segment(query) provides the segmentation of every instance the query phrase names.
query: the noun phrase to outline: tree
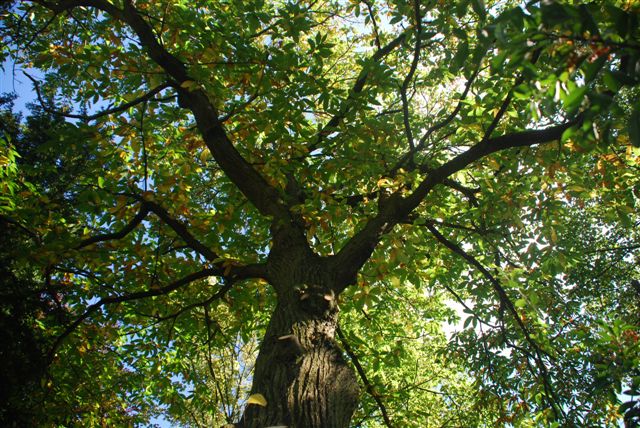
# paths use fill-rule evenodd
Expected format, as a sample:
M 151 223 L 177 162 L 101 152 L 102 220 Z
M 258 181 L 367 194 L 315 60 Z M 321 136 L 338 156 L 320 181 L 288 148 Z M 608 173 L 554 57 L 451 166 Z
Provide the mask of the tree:
M 32 106 L 31 114 L 21 125 L 21 117 L 11 114 L 11 99 L 2 97 L 3 136 L 10 144 L 3 147 L 6 151 L 3 186 L 3 202 L 0 220 L 4 232 L 0 253 L 2 295 L 1 304 L 2 346 L 0 352 L 3 362 L 0 377 L 4 386 L 0 401 L 0 420 L 4 426 L 18 427 L 88 421 L 109 417 L 112 422 L 123 424 L 132 419 L 118 406 L 114 406 L 116 391 L 102 391 L 99 405 L 94 395 L 91 399 L 91 413 L 86 410 L 87 403 L 82 402 L 83 391 L 88 390 L 87 379 L 104 369 L 113 380 L 132 375 L 102 352 L 79 359 L 68 358 L 63 367 L 63 372 L 47 371 L 46 353 L 56 337 L 47 331 L 49 324 L 64 325 L 72 321 L 66 308 L 64 289 L 67 282 L 45 266 L 35 255 L 34 248 L 45 244 L 47 238 L 20 223 L 26 217 L 38 218 L 39 214 L 38 202 L 55 201 L 57 215 L 74 224 L 75 177 L 80 174 L 92 174 L 86 153 L 76 150 L 66 150 L 65 139 L 81 138 L 75 127 L 70 126 L 38 107 Z M 19 204 L 18 199 L 25 196 L 37 204 Z M 90 386 L 93 394 L 103 385 L 94 381 Z M 51 378 L 57 379 L 55 387 Z
M 53 146 L 66 156 L 50 159 L 55 173 L 68 175 L 72 185 L 52 199 L 47 193 L 55 185 L 45 179 L 29 189 L 18 178 L 31 170 L 7 155 L 5 185 L 21 199 L 5 208 L 18 227 L 35 236 L 28 254 L 56 287 L 66 319 L 43 318 L 52 343 L 47 354 L 53 396 L 66 400 L 71 378 L 96 378 L 102 398 L 78 392 L 74 413 L 58 421 L 109 424 L 109 409 L 124 407 L 122 416 L 145 421 L 159 402 L 181 422 L 216 421 L 221 413 L 238 426 L 347 427 L 355 416 L 368 425 L 483 424 L 590 424 L 616 420 L 622 385 L 637 385 L 638 320 L 623 317 L 637 309 L 637 179 L 640 139 L 640 37 L 637 8 L 630 3 L 483 2 L 389 1 L 178 1 L 39 0 L 19 2 L 3 11 L 3 53 L 25 69 L 47 113 L 68 120 Z M 238 356 L 258 346 L 248 400 L 241 385 L 212 379 L 219 412 L 202 417 L 203 372 L 223 373 L 211 356 L 225 356 L 224 345 Z M 445 306 L 455 299 L 468 315 L 463 329 L 448 345 L 439 325 L 455 315 Z M 232 378 L 253 364 L 248 356 L 229 370 Z M 241 420 L 230 406 L 247 399 Z M 86 163 L 76 170 L 64 160 L 81 157 Z M 619 411 L 636 412 L 633 401 Z M 360 403 L 360 384 L 368 396 Z

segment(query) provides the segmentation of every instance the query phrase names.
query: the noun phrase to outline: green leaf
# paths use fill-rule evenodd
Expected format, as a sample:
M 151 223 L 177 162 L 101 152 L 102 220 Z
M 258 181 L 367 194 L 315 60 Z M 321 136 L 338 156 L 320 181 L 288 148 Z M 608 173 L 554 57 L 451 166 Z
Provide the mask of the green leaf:
M 571 113 L 575 112 L 580 106 L 588 89 L 586 86 L 577 87 L 567 94 L 563 101 L 564 102 L 564 106 L 567 111 Z
M 519 299 L 518 299 L 514 302 L 514 306 L 518 308 L 523 308 L 527 306 L 527 302 L 525 299 L 521 298 Z
M 457 51 L 451 62 L 450 69 L 451 73 L 457 73 L 467 60 L 469 53 L 469 42 L 465 41 L 460 43 Z
M 607 62 L 607 58 L 600 56 L 595 61 L 591 62 L 586 62 L 583 68 L 584 75 L 585 81 L 585 85 L 591 83 L 595 79 L 597 75 Z

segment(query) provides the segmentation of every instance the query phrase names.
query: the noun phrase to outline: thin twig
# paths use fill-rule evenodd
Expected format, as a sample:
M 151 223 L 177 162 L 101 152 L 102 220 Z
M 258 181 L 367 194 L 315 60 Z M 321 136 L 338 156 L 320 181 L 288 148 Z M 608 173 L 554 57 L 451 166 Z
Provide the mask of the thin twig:
M 62 112 L 48 107 L 42 96 L 40 88 L 40 84 L 34 77 L 23 71 L 23 74 L 34 84 L 34 88 L 39 102 L 44 111 L 48 112 L 48 113 L 72 119 L 77 119 L 87 121 L 95 120 L 102 117 L 124 111 L 143 102 L 149 101 L 157 94 L 163 90 L 172 86 L 168 83 L 164 83 L 153 89 L 144 95 L 133 100 L 115 107 L 106 109 L 90 115 L 76 114 Z
M 459 246 L 445 237 L 431 224 L 427 224 L 426 226 L 437 240 L 450 250 L 464 259 L 471 265 L 477 269 L 491 283 L 499 298 L 502 305 L 508 309 L 522 332 L 526 340 L 535 352 L 534 359 L 540 372 L 545 389 L 549 395 L 551 407 L 555 414 L 559 410 L 564 416 L 564 411 L 558 403 L 559 401 L 553 389 L 549 379 L 550 376 L 542 358 L 542 354 L 551 357 L 548 353 L 541 349 L 532 337 L 528 329 L 525 325 L 511 300 L 505 290 L 497 279 L 474 257 L 465 251 Z
M 80 324 L 104 306 L 120 303 L 133 301 L 155 296 L 165 295 L 182 287 L 194 281 L 212 276 L 220 276 L 222 272 L 217 268 L 208 268 L 187 275 L 163 287 L 155 288 L 123 295 L 114 295 L 102 298 L 97 302 L 89 306 L 82 315 L 81 315 L 62 332 L 56 339 L 47 355 L 47 359 L 50 363 L 55 356 L 55 353 L 62 343 L 64 339 L 70 335 Z
M 377 49 L 381 49 L 381 45 L 378 28 L 374 11 L 371 2 L 367 0 L 362 0 L 363 3 L 367 6 L 371 22 L 373 27 L 374 33 L 374 41 L 376 45 Z
M 415 42 L 414 53 L 411 65 L 409 71 L 405 77 L 401 86 L 400 91 L 402 104 L 403 120 L 405 134 L 409 147 L 410 151 L 415 150 L 413 136 L 410 124 L 409 111 L 409 103 L 407 97 L 407 92 L 409 85 L 413 79 L 419 61 L 421 49 L 421 25 L 420 4 L 419 0 L 414 0 L 415 20 L 416 20 L 415 27 Z
M 392 428 L 393 425 L 389 416 L 387 410 L 378 393 L 375 389 L 373 385 L 369 380 L 364 369 L 360 363 L 358 358 L 349 344 L 340 327 L 337 325 L 336 331 L 347 354 L 354 365 L 367 391 L 375 401 L 379 408 L 385 423 L 388 428 Z

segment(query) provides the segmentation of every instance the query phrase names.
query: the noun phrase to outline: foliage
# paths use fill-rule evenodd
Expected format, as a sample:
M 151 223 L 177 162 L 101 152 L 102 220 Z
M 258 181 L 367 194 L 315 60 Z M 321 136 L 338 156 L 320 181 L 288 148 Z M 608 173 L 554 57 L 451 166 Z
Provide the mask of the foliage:
M 2 9 L 2 51 L 27 73 L 41 104 L 25 122 L 4 110 L 0 158 L 0 215 L 9 232 L 1 247 L 4 343 L 20 343 L 5 359 L 15 362 L 27 355 L 37 369 L 26 387 L 40 411 L 29 416 L 43 426 L 142 424 L 158 413 L 184 426 L 214 426 L 238 421 L 250 392 L 251 369 L 279 297 L 267 268 L 282 254 L 293 262 L 297 254 L 284 252 L 278 237 L 281 230 L 302 230 L 308 246 L 320 259 L 334 261 L 346 279 L 337 299 L 341 308 L 338 340 L 359 375 L 364 394 L 352 422 L 361 426 L 615 426 L 618 420 L 637 421 L 640 311 L 638 214 L 640 153 L 640 10 L 631 2 L 597 2 L 389 1 L 171 1 L 22 1 Z M 7 365 L 12 392 L 23 394 L 19 382 L 23 368 Z M 460 316 L 451 307 L 461 307 L 461 325 L 453 334 L 442 331 Z

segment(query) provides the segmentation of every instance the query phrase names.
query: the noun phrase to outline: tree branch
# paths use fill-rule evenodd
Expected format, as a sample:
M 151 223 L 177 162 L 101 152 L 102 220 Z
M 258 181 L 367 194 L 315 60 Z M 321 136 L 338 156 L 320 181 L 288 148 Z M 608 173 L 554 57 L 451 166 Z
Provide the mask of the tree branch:
M 66 0 L 55 2 L 44 0 L 35 0 L 40 4 L 55 12 L 60 12 L 82 6 L 97 8 L 114 18 L 127 24 L 137 36 L 141 44 L 147 51 L 151 59 L 162 68 L 174 81 L 173 85 L 178 92 L 179 104 L 191 110 L 205 142 L 215 160 L 230 179 L 256 208 L 263 214 L 285 219 L 290 218 L 286 205 L 282 202 L 278 190 L 269 184 L 242 156 L 233 145 L 218 118 L 218 113 L 204 90 L 198 87 L 188 91 L 182 86 L 186 82 L 196 82 L 189 76 L 186 66 L 160 44 L 153 29 L 136 10 L 131 0 L 124 0 L 124 7 L 120 9 L 106 0 Z
M 505 290 L 497 279 L 474 257 L 465 251 L 458 245 L 444 237 L 432 224 L 427 223 L 426 226 L 436 239 L 451 251 L 461 257 L 468 263 L 475 268 L 490 282 L 502 305 L 511 313 L 519 328 L 523 334 L 526 341 L 534 351 L 533 359 L 535 360 L 546 390 L 550 397 L 552 410 L 557 411 L 557 397 L 553 391 L 549 378 L 549 374 L 545 364 L 542 358 L 542 354 L 549 356 L 535 341 L 531 336 L 529 330 L 525 325 L 511 300 Z
M 478 202 L 476 194 L 480 192 L 482 188 L 473 188 L 467 187 L 463 185 L 457 181 L 450 178 L 446 178 L 442 180 L 442 184 L 460 193 L 466 197 L 471 203 L 477 206 Z M 423 173 L 428 174 L 434 171 L 433 169 L 426 167 L 421 167 L 420 170 Z
M 261 95 L 259 89 L 264 78 L 265 74 L 265 68 L 263 67 L 260 77 L 257 84 L 257 88 L 253 94 L 244 102 L 239 105 L 232 107 L 230 111 L 218 119 L 222 123 L 224 123 L 240 111 L 244 109 L 248 106 Z
M 142 203 L 138 212 L 131 221 L 128 222 L 123 228 L 116 232 L 109 233 L 98 235 L 83 240 L 74 248 L 77 250 L 91 245 L 100 242 L 111 240 L 115 240 L 123 238 L 137 227 L 146 217 L 149 211 L 148 207 Z
M 251 264 L 247 265 L 233 262 L 232 260 L 226 260 L 208 247 L 192 235 L 184 223 L 172 217 L 169 212 L 156 202 L 144 200 L 144 203 L 148 208 L 152 212 L 162 220 L 166 224 L 192 249 L 201 255 L 221 272 L 220 276 L 234 280 L 252 277 L 267 278 L 267 273 L 264 264 Z
M 138 300 L 145 298 L 164 295 L 176 290 L 194 281 L 212 276 L 221 276 L 221 271 L 217 268 L 210 268 L 189 274 L 163 287 L 155 288 L 123 295 L 116 295 L 102 298 L 97 302 L 89 306 L 81 316 L 80 316 L 64 330 L 62 334 L 57 337 L 48 354 L 48 361 L 51 362 L 55 356 L 55 353 L 62 343 L 64 339 L 70 335 L 79 325 L 102 307 L 108 305 Z
M 437 168 L 433 169 L 411 194 L 405 197 L 396 192 L 380 204 L 378 214 L 369 220 L 362 230 L 353 235 L 332 260 L 339 272 L 343 272 L 345 287 L 354 281 L 357 270 L 367 261 L 383 235 L 391 231 L 395 225 L 404 220 L 414 209 L 418 207 L 436 185 L 442 184 L 453 174 L 463 169 L 474 162 L 493 153 L 510 148 L 521 147 L 526 147 L 558 140 L 564 131 L 582 122 L 582 114 L 572 120 L 562 124 L 539 130 L 527 130 L 504 135 L 481 141 Z
M 383 417 L 385 425 L 389 428 L 393 427 L 392 423 L 385 406 L 380 396 L 368 378 L 365 371 L 356 355 L 346 339 L 340 327 L 338 325 L 336 331 L 347 354 L 354 365 L 367 391 L 376 403 Z
M 0 223 L 5 223 L 13 225 L 19 229 L 26 234 L 36 242 L 41 244 L 41 237 L 36 233 L 32 231 L 18 221 L 14 219 L 3 214 L 0 214 Z
M 471 88 L 474 81 L 480 71 L 480 67 L 478 66 L 470 78 L 466 82 L 463 92 L 458 99 L 458 103 L 452 112 L 444 119 L 427 129 L 416 146 L 408 151 L 396 164 L 391 170 L 390 174 L 394 175 L 397 171 L 408 163 L 416 153 L 424 148 L 430 136 L 435 132 L 443 128 L 453 121 L 462 107 L 463 102 Z
M 525 78 L 525 74 L 521 73 L 517 78 L 514 83 L 512 88 L 508 92 L 499 109 L 486 131 L 484 135 L 483 140 L 490 138 L 502 118 L 506 112 L 510 104 L 513 97 L 513 92 L 516 87 L 524 82 Z M 531 60 L 532 65 L 536 63 L 539 57 L 542 50 L 538 49 L 533 52 Z
M 130 102 L 127 102 L 115 107 L 105 109 L 90 115 L 74 114 L 52 109 L 48 107 L 41 93 L 39 83 L 34 77 L 23 71 L 23 74 L 33 83 L 39 103 L 44 111 L 55 115 L 67 118 L 89 121 L 94 120 L 112 114 L 119 113 L 144 102 L 150 101 L 156 94 L 172 86 L 168 83 L 163 83 L 145 94 L 137 98 Z
M 442 183 L 446 178 L 463 169 L 472 163 L 493 153 L 511 148 L 532 146 L 558 140 L 566 130 L 582 122 L 582 114 L 574 119 L 562 124 L 538 130 L 527 130 L 504 135 L 484 140 L 465 151 L 432 171 L 418 187 L 415 192 L 404 200 L 405 204 L 412 209 L 418 205 L 435 185 Z
M 419 61 L 421 49 L 421 29 L 420 0 L 414 0 L 415 24 L 415 43 L 413 59 L 409 71 L 403 81 L 400 91 L 401 99 L 402 103 L 403 119 L 405 134 L 409 147 L 410 151 L 415 150 L 413 136 L 410 124 L 409 113 L 409 103 L 407 97 L 407 92 L 409 85 L 413 79 Z
M 163 316 L 159 316 L 145 315 L 153 319 L 157 322 L 161 322 L 169 320 L 176 319 L 186 312 L 199 307 L 206 307 L 214 301 L 223 297 L 233 286 L 233 282 L 228 282 L 223 286 L 219 290 L 204 301 L 195 302 L 182 307 L 174 313 L 167 315 Z
M 219 261 L 221 257 L 205 245 L 192 235 L 184 223 L 172 217 L 166 209 L 156 202 L 145 200 L 143 204 L 166 224 L 192 249 L 201 255 L 210 262 Z
M 140 202 L 140 208 L 136 216 L 117 232 L 108 233 L 99 235 L 83 240 L 75 249 L 79 249 L 102 241 L 122 239 L 133 230 L 145 219 L 149 212 L 153 212 L 157 216 L 175 232 L 188 246 L 211 262 L 215 261 L 220 259 L 218 255 L 192 235 L 188 230 L 185 224 L 173 218 L 162 206 L 155 202 L 145 200 L 137 196 L 136 197 Z
M 159 204 L 153 201 L 144 200 L 139 195 L 127 195 L 133 197 L 141 203 L 140 208 L 136 216 L 117 232 L 103 234 L 88 238 L 80 242 L 75 248 L 80 249 L 96 243 L 111 240 L 122 239 L 132 231 L 145 219 L 149 212 L 154 213 L 160 220 L 166 224 L 185 242 L 187 247 L 195 251 L 202 256 L 220 272 L 219 276 L 234 279 L 252 277 L 266 278 L 266 270 L 262 264 L 256 264 L 246 265 L 225 260 L 191 234 L 186 225 L 182 222 L 172 217 L 168 211 Z
M 371 20 L 374 32 L 374 39 L 377 49 L 381 49 L 381 45 L 378 28 L 374 11 L 371 2 L 368 0 L 362 0 L 363 3 L 367 6 L 370 19 Z
M 334 115 L 322 128 L 317 135 L 317 140 L 308 149 L 309 153 L 317 148 L 323 141 L 326 136 L 334 132 L 341 122 L 351 110 L 353 102 L 358 94 L 362 92 L 370 73 L 366 65 L 361 71 L 348 96 L 339 112 Z M 386 56 L 404 41 L 408 33 L 404 32 L 391 41 L 382 48 L 376 51 L 367 62 L 373 63 L 380 60 Z

